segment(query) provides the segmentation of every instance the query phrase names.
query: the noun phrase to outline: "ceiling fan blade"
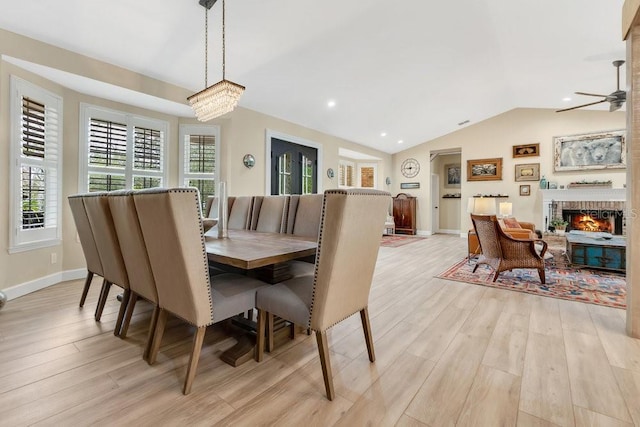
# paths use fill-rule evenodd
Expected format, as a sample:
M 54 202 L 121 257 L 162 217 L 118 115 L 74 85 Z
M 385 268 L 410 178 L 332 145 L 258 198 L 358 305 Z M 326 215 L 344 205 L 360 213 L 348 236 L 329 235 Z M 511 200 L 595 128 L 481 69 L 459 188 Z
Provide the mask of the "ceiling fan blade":
M 608 95 L 597 94 L 582 92 L 575 92 L 575 94 L 581 95 L 592 96 L 601 97 L 605 97 Z
M 624 102 L 611 102 L 610 105 L 609 111 L 612 112 L 616 111 L 622 107 L 623 103 Z
M 556 112 L 562 112 L 576 109 L 588 106 L 599 104 L 608 101 L 605 99 L 598 101 L 581 105 L 568 108 L 559 110 L 556 110 Z

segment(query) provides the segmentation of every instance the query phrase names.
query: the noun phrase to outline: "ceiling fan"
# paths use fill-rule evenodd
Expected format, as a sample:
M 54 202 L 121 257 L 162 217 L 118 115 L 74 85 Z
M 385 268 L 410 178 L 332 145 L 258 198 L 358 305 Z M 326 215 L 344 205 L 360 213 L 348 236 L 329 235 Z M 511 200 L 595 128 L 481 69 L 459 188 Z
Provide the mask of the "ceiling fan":
M 609 112 L 613 112 L 621 108 L 626 99 L 626 93 L 624 90 L 620 90 L 620 66 L 624 64 L 625 60 L 612 61 L 617 70 L 617 90 L 608 95 L 595 94 L 582 92 L 575 92 L 575 94 L 580 95 L 601 97 L 605 98 L 598 101 L 585 104 L 564 109 L 558 110 L 555 112 L 562 112 L 607 102 L 611 103 L 610 104 Z

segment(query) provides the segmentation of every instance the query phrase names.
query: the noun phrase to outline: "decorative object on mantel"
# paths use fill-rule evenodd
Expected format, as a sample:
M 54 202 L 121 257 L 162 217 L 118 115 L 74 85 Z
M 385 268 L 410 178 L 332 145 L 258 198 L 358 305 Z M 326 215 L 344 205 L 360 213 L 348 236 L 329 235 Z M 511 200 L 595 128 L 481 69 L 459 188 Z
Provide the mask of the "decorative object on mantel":
M 567 185 L 567 188 L 571 189 L 572 188 L 612 188 L 612 180 L 604 181 L 597 181 L 599 180 L 589 181 L 583 180 L 576 182 L 572 182 Z
M 626 167 L 625 130 L 616 130 L 612 131 L 554 137 L 554 171 L 568 171 L 602 169 L 622 169 Z
M 539 187 L 542 189 L 547 189 L 547 180 L 544 175 L 543 175 L 539 182 Z
M 225 48 L 225 0 L 222 0 L 222 80 L 208 88 L 208 10 L 215 4 L 217 0 L 200 0 L 199 4 L 205 8 L 205 89 L 187 98 L 196 116 L 199 121 L 207 121 L 232 111 L 236 106 L 246 87 L 225 79 L 225 74 L 226 65 L 225 60 L 226 53 Z
M 454 194 L 448 193 L 444 195 L 443 194 L 442 198 L 461 198 L 461 193 L 456 193 Z

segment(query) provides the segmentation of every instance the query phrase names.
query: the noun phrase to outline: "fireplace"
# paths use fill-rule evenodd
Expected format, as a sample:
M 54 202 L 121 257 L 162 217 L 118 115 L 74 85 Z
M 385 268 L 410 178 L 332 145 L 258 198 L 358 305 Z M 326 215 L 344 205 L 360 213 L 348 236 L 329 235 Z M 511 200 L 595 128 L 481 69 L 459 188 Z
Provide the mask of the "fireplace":
M 623 210 L 582 210 L 564 209 L 562 212 L 562 218 L 568 222 L 567 231 L 572 230 L 578 230 L 592 232 L 605 232 L 618 235 L 623 234 Z
M 544 230 L 549 229 L 551 220 L 555 218 L 562 218 L 568 222 L 567 230 L 578 230 L 598 232 L 606 232 L 618 235 L 626 235 L 625 210 L 626 188 L 590 188 L 588 189 L 550 189 L 540 190 L 542 194 L 542 217 Z

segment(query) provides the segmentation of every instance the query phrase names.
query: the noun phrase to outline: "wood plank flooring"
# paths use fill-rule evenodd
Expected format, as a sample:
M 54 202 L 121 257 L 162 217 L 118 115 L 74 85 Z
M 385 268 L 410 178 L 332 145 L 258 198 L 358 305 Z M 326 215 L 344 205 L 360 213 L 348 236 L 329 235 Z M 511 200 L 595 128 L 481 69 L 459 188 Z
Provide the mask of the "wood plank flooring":
M 625 336 L 623 310 L 541 297 L 439 279 L 433 277 L 466 255 L 466 240 L 454 236 L 436 235 L 398 248 L 381 247 L 369 307 L 377 360 L 370 364 L 358 314 L 331 329 L 328 334 L 336 395 L 334 402 L 327 401 L 314 336 L 302 335 L 265 356 L 260 364 L 252 360 L 236 369 L 220 361 L 220 354 L 236 343 L 220 325 L 208 329 L 191 395 L 181 394 L 194 329 L 173 318 L 169 320 L 156 365 L 150 366 L 140 358 L 152 309 L 142 301 L 136 308 L 127 339 L 122 340 L 112 335 L 118 307 L 113 289 L 100 323 L 92 320 L 101 282 L 95 279 L 84 309 L 78 307 L 83 281 L 66 282 L 11 301 L 0 312 L 0 426 L 170 425 L 387 426 L 640 426 L 640 341 Z

